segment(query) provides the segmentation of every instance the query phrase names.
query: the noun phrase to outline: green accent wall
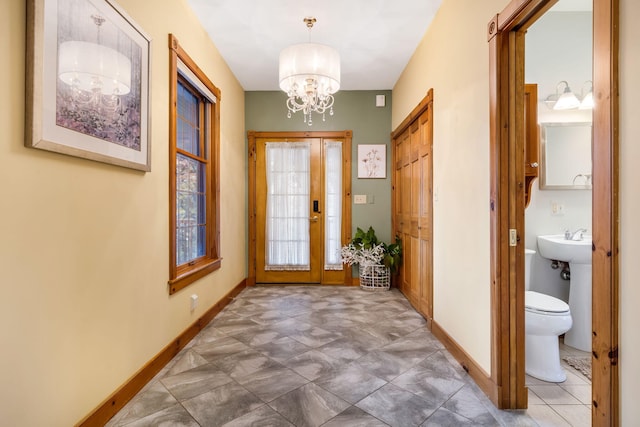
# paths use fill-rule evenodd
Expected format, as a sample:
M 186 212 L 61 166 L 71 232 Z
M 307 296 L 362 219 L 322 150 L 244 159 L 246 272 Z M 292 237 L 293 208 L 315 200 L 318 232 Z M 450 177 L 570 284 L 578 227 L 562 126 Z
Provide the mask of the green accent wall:
M 334 112 L 333 117 L 326 113 L 326 121 L 321 120 L 323 116 L 313 113 L 313 126 L 306 125 L 302 112 L 292 114 L 291 119 L 287 118 L 286 93 L 279 91 L 263 91 L 245 92 L 245 126 L 247 131 L 340 131 L 349 130 L 353 131 L 352 148 L 352 229 L 354 233 L 357 226 L 366 230 L 369 226 L 373 226 L 379 239 L 388 242 L 392 242 L 391 225 L 391 155 L 390 144 L 391 122 L 391 91 L 387 90 L 377 91 L 340 91 L 335 95 Z M 357 148 L 359 144 L 386 144 L 386 179 L 357 179 Z M 366 195 L 368 204 L 353 205 L 353 195 Z M 386 103 L 385 107 L 376 107 L 376 95 L 385 95 Z

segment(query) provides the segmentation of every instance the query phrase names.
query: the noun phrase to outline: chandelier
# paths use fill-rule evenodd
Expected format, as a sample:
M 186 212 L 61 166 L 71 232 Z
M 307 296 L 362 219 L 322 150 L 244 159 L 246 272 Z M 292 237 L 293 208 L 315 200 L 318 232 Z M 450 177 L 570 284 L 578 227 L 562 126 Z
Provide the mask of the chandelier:
M 100 35 L 100 29 L 106 18 L 98 15 L 91 15 L 97 30 L 97 43 L 74 40 L 61 43 L 59 47 L 58 66 L 58 77 L 65 83 L 71 87 L 73 100 L 79 104 L 86 105 L 112 112 L 117 111 L 120 104 L 120 96 L 129 94 L 131 86 L 131 61 L 126 56 L 111 48 L 101 44 Z
M 340 88 L 340 56 L 336 50 L 328 46 L 309 42 L 290 46 L 281 51 L 279 59 L 279 77 L 280 87 L 288 96 L 287 102 L 288 112 L 287 116 L 291 119 L 291 114 L 302 110 L 304 116 L 304 120 L 310 127 L 312 124 L 311 112 L 322 114 L 324 122 L 326 110 L 333 116 L 334 95 Z M 309 35 L 317 18 L 307 17 L 303 19 L 309 30 Z

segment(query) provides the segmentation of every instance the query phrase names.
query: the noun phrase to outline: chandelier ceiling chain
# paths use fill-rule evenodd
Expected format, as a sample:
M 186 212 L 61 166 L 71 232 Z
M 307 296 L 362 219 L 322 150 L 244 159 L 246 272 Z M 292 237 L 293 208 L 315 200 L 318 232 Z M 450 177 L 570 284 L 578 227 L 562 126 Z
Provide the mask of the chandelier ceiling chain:
M 311 127 L 312 119 L 311 113 L 315 112 L 322 115 L 325 121 L 325 112 L 329 110 L 329 115 L 333 115 L 334 94 L 340 89 L 340 58 L 337 50 L 325 45 L 311 43 L 311 30 L 317 21 L 316 17 L 304 17 L 304 21 L 309 31 L 309 42 L 290 46 L 286 48 L 280 53 L 279 64 L 279 72 L 280 88 L 287 94 L 288 98 L 286 103 L 288 110 L 287 116 L 291 119 L 291 114 L 299 111 L 303 112 L 305 122 Z

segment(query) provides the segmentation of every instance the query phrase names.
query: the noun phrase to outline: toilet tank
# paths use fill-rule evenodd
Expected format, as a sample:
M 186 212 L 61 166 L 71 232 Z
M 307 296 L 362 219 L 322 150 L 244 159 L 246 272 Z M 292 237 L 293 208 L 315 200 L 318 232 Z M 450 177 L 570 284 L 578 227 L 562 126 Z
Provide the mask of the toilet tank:
M 536 251 L 535 251 L 531 249 L 525 249 L 525 290 L 530 290 L 530 281 L 532 261 Z

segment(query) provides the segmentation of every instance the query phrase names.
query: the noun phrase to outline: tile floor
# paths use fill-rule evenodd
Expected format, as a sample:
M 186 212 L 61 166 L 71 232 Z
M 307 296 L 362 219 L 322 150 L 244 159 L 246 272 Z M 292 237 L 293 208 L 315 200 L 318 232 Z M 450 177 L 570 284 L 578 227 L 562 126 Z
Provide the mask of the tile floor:
M 526 384 L 529 390 L 528 395 L 528 401 L 529 405 L 527 413 L 538 422 L 539 426 L 561 427 L 574 426 L 574 427 L 591 426 L 591 380 L 578 371 L 569 366 L 566 362 L 562 361 L 561 363 L 567 375 L 567 381 L 557 384 L 545 382 L 529 376 L 526 377 Z M 567 355 L 578 356 L 589 356 L 589 352 L 584 352 L 565 345 L 561 341 L 560 346 L 561 358 Z
M 526 411 L 501 411 L 496 409 L 439 341 L 426 329 L 424 320 L 397 290 L 370 292 L 351 287 L 272 286 L 247 288 L 230 304 L 109 422 L 107 426 L 322 426 L 327 427 L 374 426 L 589 426 L 589 395 L 580 374 L 570 372 L 568 381 L 560 386 L 529 379 L 530 410 Z

